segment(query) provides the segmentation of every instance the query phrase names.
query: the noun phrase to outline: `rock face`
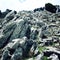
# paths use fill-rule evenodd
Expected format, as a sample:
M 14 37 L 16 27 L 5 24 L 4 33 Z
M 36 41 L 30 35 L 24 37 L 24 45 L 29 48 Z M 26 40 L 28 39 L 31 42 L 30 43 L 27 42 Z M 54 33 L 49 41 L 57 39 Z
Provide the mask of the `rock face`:
M 2 50 L 4 50 L 1 60 L 2 60 L 6 59 L 4 60 L 9 59 L 9 56 L 11 60 L 20 60 L 18 59 L 22 60 L 27 57 L 33 56 L 34 54 L 35 49 L 37 48 L 37 44 L 31 40 L 27 40 L 23 39 L 25 40 L 19 39 L 14 39 L 16 40 L 12 40 L 12 42 L 8 43 L 8 45 Z M 32 49 L 33 47 L 33 51 Z M 5 55 L 6 55 L 6 56 L 5 57 Z
M 49 3 L 45 4 L 45 9 L 50 12 L 55 13 L 57 9 L 55 6 Z
M 34 60 L 34 59 L 36 60 L 40 60 L 47 59 L 47 57 L 48 57 L 52 54 L 56 54 L 60 60 L 60 52 L 59 48 L 60 38 L 60 15 L 59 11 L 57 14 L 56 10 L 55 6 L 54 6 L 50 4 L 45 4 L 49 6 L 45 6 L 46 8 L 46 10 L 44 10 L 45 8 L 42 10 L 42 8 L 40 8 L 41 10 L 40 12 L 39 8 L 34 11 L 36 12 L 32 11 L 21 11 L 17 13 L 16 11 L 12 11 L 7 9 L 4 13 L 4 15 L 0 10 L 0 16 L 1 14 L 0 21 L 0 47 L 1 51 L 0 49 L 1 60 L 31 60 L 29 59 Z M 50 48 L 49 52 L 45 52 L 49 49 L 46 47 L 50 47 Z M 52 48 L 51 47 L 52 45 L 53 49 L 52 51 L 51 50 Z M 54 48 L 54 47 L 57 48 L 55 51 Z M 53 50 L 54 50 L 54 53 L 53 51 Z M 47 10 L 48 9 L 50 10 Z

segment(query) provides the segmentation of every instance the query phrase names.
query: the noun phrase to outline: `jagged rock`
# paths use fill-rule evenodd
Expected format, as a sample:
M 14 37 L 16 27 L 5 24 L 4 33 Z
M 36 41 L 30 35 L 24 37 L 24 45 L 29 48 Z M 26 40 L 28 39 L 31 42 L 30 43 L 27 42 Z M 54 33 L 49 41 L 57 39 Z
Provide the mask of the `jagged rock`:
M 4 47 L 9 41 L 10 38 L 16 26 L 16 24 L 11 24 L 7 26 L 6 27 L 3 31 L 4 33 L 2 37 L 0 39 L 0 48 Z
M 17 38 L 21 38 L 25 36 L 28 38 L 29 38 L 29 35 L 26 34 L 30 34 L 26 32 L 29 31 L 29 24 L 25 21 L 20 21 L 14 31 L 10 39 L 11 40 Z
M 10 56 L 8 49 L 5 49 L 5 51 L 3 53 L 1 60 L 7 60 L 11 57 Z
M 50 12 L 50 10 L 48 11 L 46 10 L 34 12 L 35 11 L 21 11 L 17 13 L 16 12 L 16 11 L 7 10 L 7 12 L 0 12 L 1 15 L 2 13 L 1 17 L 2 15 L 2 18 L 0 18 L 0 48 L 4 48 L 2 50 L 3 52 L 2 57 L 1 59 L 3 60 L 5 58 L 7 60 L 18 60 L 16 59 L 25 60 L 23 59 L 28 58 L 28 60 L 30 56 L 33 60 L 35 57 L 35 60 L 38 60 L 42 57 L 43 58 L 42 56 L 43 54 L 40 54 L 39 49 L 40 46 L 43 47 L 45 46 L 46 48 L 50 45 L 50 47 L 53 43 L 57 42 L 56 43 L 59 44 L 60 28 L 60 15 L 59 11 L 57 14 L 57 12 L 55 13 L 56 10 L 52 10 L 56 8 L 52 8 Z M 54 53 L 60 57 L 60 53 L 57 48 L 56 52 L 53 47 L 53 50 L 48 52 L 44 52 L 43 50 L 44 55 L 45 56 L 49 56 Z M 5 57 L 4 58 L 5 52 L 7 52 Z M 52 36 L 56 36 L 58 38 L 56 38 Z M 55 43 L 54 48 L 56 46 L 58 48 Z M 51 6 L 54 7 L 56 6 Z M 50 50 L 52 49 L 51 47 Z M 38 8 L 37 10 L 39 10 Z M 46 46 L 44 45 L 48 45 Z M 49 49 L 45 49 L 47 50 Z M 52 12 L 54 13 L 51 13 Z
M 8 21 L 7 22 L 13 19 L 15 15 L 17 12 L 16 11 L 12 11 L 10 12 L 6 15 L 4 19 Z
M 38 30 L 33 30 L 30 36 L 30 38 L 34 40 L 37 39 L 37 36 L 39 32 Z
M 42 59 L 44 55 L 43 53 L 40 54 L 35 57 L 35 60 L 42 60 Z
M 43 11 L 44 9 L 44 7 L 40 7 L 42 8 L 38 8 L 34 9 L 34 12 L 39 11 Z
M 13 55 L 12 54 L 11 60 L 24 60 L 22 59 L 23 55 L 23 51 L 22 48 L 18 47 L 20 48 L 17 48 Z
M 37 47 L 34 52 L 34 55 L 35 57 L 41 53 L 39 51 Z
M 50 55 L 55 54 L 57 55 L 60 60 L 60 51 L 58 50 L 57 49 L 57 48 L 52 47 L 48 47 L 48 50 L 44 50 L 44 55 L 49 57 Z
M 4 18 L 8 13 L 12 11 L 13 10 L 6 9 L 6 11 L 5 12 L 1 12 L 1 14 L 0 18 Z
M 48 56 L 48 59 L 55 60 L 59 60 L 58 56 L 56 54 L 52 54 L 49 58 Z
M 1 9 L 0 12 L 0 19 L 2 15 Z
M 9 51 L 6 53 L 11 55 L 11 58 L 10 56 L 11 60 L 15 60 L 19 59 L 22 60 L 23 58 L 30 57 L 34 55 L 34 52 L 37 47 L 37 46 L 36 42 L 34 42 L 31 40 L 26 40 L 26 38 L 22 38 L 24 39 L 15 39 L 13 40 L 9 43 L 7 45 L 3 50 L 3 52 L 2 58 L 5 58 L 3 55 L 5 55 L 4 52 L 7 51 L 8 50 Z M 7 55 L 6 59 L 8 56 L 10 55 Z M 11 53 L 8 53 L 9 52 Z M 6 50 L 6 49 L 7 49 L 7 50 Z
M 52 45 L 53 43 L 52 37 L 48 37 L 50 38 L 42 39 L 43 40 L 43 44 L 44 42 L 46 46 Z
M 57 9 L 55 6 L 50 3 L 46 3 L 48 4 L 45 4 L 45 9 L 50 12 L 55 13 Z
M 23 52 L 24 57 L 26 57 L 33 56 L 34 50 L 35 50 L 37 46 L 36 43 L 31 40 L 28 41 L 27 40 L 23 47 L 24 51 Z M 27 48 L 28 48 L 28 49 L 27 50 Z M 33 49 L 32 50 L 32 48 L 33 48 Z
M 37 46 L 36 42 L 35 44 L 33 44 L 29 52 L 29 56 L 31 57 L 35 55 L 34 53 L 37 47 Z M 36 54 L 37 54 L 37 53 L 36 52 Z
M 43 22 L 37 22 L 37 24 L 40 28 L 41 27 L 45 26 L 45 23 Z
M 3 50 L 5 50 L 7 48 L 11 49 L 15 49 L 18 48 L 19 45 L 21 45 L 21 48 L 25 43 L 27 39 L 26 38 L 26 37 L 21 38 L 23 39 L 14 39 L 10 42 L 6 45 L 8 46 L 5 46 Z

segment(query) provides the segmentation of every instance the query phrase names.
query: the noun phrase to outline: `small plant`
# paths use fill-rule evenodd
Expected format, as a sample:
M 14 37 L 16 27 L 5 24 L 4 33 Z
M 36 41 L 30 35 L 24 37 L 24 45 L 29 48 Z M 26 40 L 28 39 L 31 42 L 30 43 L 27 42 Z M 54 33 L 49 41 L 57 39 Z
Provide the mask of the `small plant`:
M 48 60 L 46 56 L 43 56 L 42 60 Z

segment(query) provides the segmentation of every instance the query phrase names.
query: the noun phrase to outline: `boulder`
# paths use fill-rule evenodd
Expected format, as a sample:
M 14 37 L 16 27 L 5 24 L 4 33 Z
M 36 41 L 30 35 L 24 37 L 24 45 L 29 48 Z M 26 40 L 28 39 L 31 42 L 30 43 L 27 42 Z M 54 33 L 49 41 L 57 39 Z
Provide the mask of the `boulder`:
M 53 5 L 51 3 L 47 3 L 46 5 L 45 3 L 45 9 L 50 12 L 52 13 L 56 13 L 57 8 Z

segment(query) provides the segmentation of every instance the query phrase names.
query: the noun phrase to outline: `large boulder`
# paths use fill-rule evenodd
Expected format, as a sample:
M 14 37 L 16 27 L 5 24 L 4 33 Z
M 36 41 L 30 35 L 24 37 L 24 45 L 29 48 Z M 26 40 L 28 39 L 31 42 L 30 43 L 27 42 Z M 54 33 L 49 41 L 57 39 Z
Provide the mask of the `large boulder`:
M 55 13 L 56 13 L 57 8 L 53 5 L 51 3 L 47 3 L 46 5 L 45 3 L 45 9 L 50 12 Z

